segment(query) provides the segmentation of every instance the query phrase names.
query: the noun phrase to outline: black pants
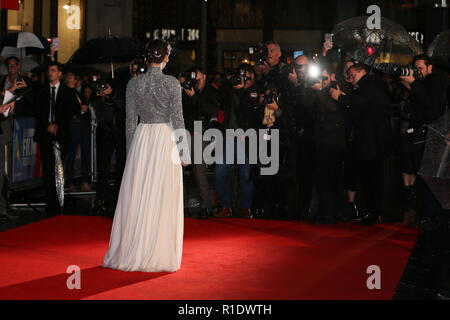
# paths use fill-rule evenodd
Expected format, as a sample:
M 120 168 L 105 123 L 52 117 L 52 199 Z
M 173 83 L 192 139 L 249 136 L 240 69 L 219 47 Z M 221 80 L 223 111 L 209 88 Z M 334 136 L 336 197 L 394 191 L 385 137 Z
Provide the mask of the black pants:
M 314 162 L 315 152 L 313 143 L 310 139 L 302 138 L 296 146 L 293 146 L 294 150 L 296 150 L 295 155 L 295 175 L 299 189 L 297 207 L 299 207 L 300 213 L 306 212 L 310 207 L 312 193 L 314 181 Z
M 343 208 L 341 198 L 340 188 L 339 190 L 343 156 L 343 151 L 337 148 L 321 148 L 316 150 L 315 165 L 315 180 L 319 201 L 319 216 L 333 218 L 337 216 L 343 215 Z
M 380 158 L 378 158 L 371 160 L 358 160 L 358 173 L 366 201 L 366 204 L 368 212 L 377 215 L 381 215 L 381 205 L 383 190 L 383 169 L 384 159 Z
M 98 176 L 97 195 L 99 199 L 114 203 L 108 203 L 107 207 L 112 210 L 115 205 L 115 199 L 117 199 L 117 195 L 120 185 L 125 164 L 126 156 L 125 137 L 123 131 L 114 129 L 109 123 L 99 123 L 97 129 L 97 160 Z M 115 150 L 116 154 L 116 187 L 113 191 L 109 186 L 108 181 L 113 177 L 111 167 L 112 157 Z
M 53 147 L 54 139 L 50 134 L 46 133 L 40 142 L 38 141 L 41 154 L 42 163 L 43 169 L 43 177 L 46 189 L 46 210 L 47 216 L 54 216 L 62 213 L 62 209 L 59 203 L 56 190 L 55 171 L 55 160 Z M 60 143 L 61 151 L 61 155 L 63 163 L 65 159 L 66 144 L 61 142 Z

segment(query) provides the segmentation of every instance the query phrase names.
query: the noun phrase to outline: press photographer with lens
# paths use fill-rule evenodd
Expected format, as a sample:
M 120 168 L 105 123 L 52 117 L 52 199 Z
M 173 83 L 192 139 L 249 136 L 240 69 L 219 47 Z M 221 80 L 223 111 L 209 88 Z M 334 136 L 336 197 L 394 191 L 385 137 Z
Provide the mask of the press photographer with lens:
M 312 133 L 313 151 L 311 156 L 314 162 L 314 181 L 318 196 L 318 212 L 310 222 L 320 224 L 337 223 L 339 219 L 343 216 L 345 211 L 341 197 L 340 188 L 340 177 L 344 152 L 346 143 L 345 136 L 345 122 L 343 110 L 331 97 L 329 93 L 330 88 L 336 88 L 335 74 L 330 64 L 324 59 L 311 65 L 319 70 L 312 70 L 309 78 L 307 82 L 310 89 L 308 99 L 304 99 L 305 108 L 309 110 L 312 127 Z
M 443 116 L 446 111 L 447 97 L 447 80 L 446 75 L 434 69 L 433 61 L 426 55 L 422 54 L 414 57 L 412 66 L 398 68 L 396 72 L 403 84 L 409 91 L 410 100 L 409 109 L 409 120 L 402 133 L 402 140 L 404 155 L 408 161 L 403 166 L 405 185 L 407 185 L 407 193 L 409 197 L 414 199 L 417 193 L 416 186 L 417 173 L 420 168 L 425 148 L 428 125 Z M 426 201 L 425 216 L 421 223 L 426 228 L 434 229 L 446 223 L 447 219 L 439 203 L 429 189 L 425 184 L 422 184 L 425 193 Z
M 285 131 L 287 131 L 288 143 L 288 168 L 298 188 L 297 202 L 295 208 L 295 212 L 291 217 L 303 220 L 311 217 L 310 203 L 313 186 L 313 166 L 314 160 L 313 137 L 313 120 L 310 108 L 311 104 L 309 100 L 311 99 L 313 91 L 307 84 L 309 76 L 310 66 L 310 60 L 304 53 L 295 58 L 293 65 L 292 71 L 289 75 L 289 80 L 292 86 L 290 95 L 287 102 L 283 103 L 283 119 Z
M 266 87 L 271 83 L 275 85 L 280 95 L 287 97 L 289 97 L 292 86 L 288 78 L 291 71 L 290 68 L 284 60 L 283 62 L 283 57 L 280 45 L 274 41 L 269 41 L 265 43 L 264 47 L 250 47 L 250 53 L 254 52 L 253 57 L 255 61 L 254 72 L 259 87 Z
M 97 169 L 97 198 L 96 213 L 100 215 L 105 215 L 113 217 L 114 213 L 115 204 L 120 185 L 125 163 L 126 154 L 125 139 L 125 99 L 115 87 L 112 81 L 95 76 L 94 75 L 92 85 L 96 91 L 96 97 L 92 99 L 91 104 L 95 113 L 97 121 L 96 139 Z M 109 181 L 113 176 L 111 170 L 112 155 L 116 152 L 116 171 L 115 188 L 110 188 Z
M 219 126 L 218 115 L 220 108 L 219 94 L 217 89 L 210 85 L 206 80 L 206 74 L 198 67 L 193 67 L 188 71 L 180 74 L 179 79 L 181 85 L 183 89 L 182 103 L 186 129 L 190 132 L 193 140 L 195 135 L 202 135 L 204 131 L 211 127 L 217 128 Z M 200 212 L 199 217 L 204 220 L 210 216 L 210 210 L 212 206 L 210 199 L 210 188 L 207 181 L 206 172 L 206 165 L 202 158 L 200 164 L 193 163 L 192 167 L 195 178 L 200 194 Z M 202 132 L 196 132 L 194 129 L 194 121 L 202 121 Z M 207 141 L 202 141 L 202 154 L 208 143 Z M 194 143 L 192 143 L 191 155 L 194 155 Z M 189 209 L 185 209 L 185 214 L 190 216 Z
M 222 125 L 222 131 L 224 134 L 224 149 L 221 153 L 223 159 L 222 163 L 216 163 L 215 168 L 216 189 L 219 197 L 219 203 L 221 208 L 215 217 L 232 217 L 232 201 L 228 184 L 228 174 L 234 163 L 226 163 L 226 150 L 230 148 L 234 148 L 234 162 L 238 166 L 240 184 L 239 193 L 240 216 L 244 218 L 252 218 L 251 208 L 253 201 L 253 192 L 254 186 L 251 177 L 251 165 L 249 164 L 248 145 L 243 136 L 235 137 L 231 140 L 231 145 L 227 145 L 226 129 L 241 129 L 245 131 L 250 128 L 255 128 L 258 121 L 254 115 L 254 106 L 258 96 L 258 92 L 255 83 L 255 76 L 253 68 L 245 63 L 238 68 L 245 71 L 240 79 L 242 81 L 238 84 L 235 77 L 233 83 L 224 94 L 225 100 L 223 101 L 224 117 L 224 121 Z M 245 154 L 238 154 L 241 146 L 245 148 Z M 245 160 L 243 164 L 238 164 L 237 161 L 241 157 Z M 238 74 L 241 75 L 241 70 Z
M 354 92 L 346 95 L 339 87 L 330 89 L 331 96 L 335 100 L 344 108 L 351 108 L 357 110 L 356 115 L 354 133 L 355 162 L 363 189 L 366 201 L 367 213 L 360 222 L 363 224 L 373 224 L 381 222 L 381 198 L 384 180 L 383 173 L 383 167 L 385 160 L 392 156 L 394 147 L 393 144 L 393 135 L 391 122 L 390 101 L 388 89 L 386 84 L 382 79 L 375 75 L 371 75 L 365 65 L 359 64 L 355 64 L 350 67 L 347 72 L 354 88 Z

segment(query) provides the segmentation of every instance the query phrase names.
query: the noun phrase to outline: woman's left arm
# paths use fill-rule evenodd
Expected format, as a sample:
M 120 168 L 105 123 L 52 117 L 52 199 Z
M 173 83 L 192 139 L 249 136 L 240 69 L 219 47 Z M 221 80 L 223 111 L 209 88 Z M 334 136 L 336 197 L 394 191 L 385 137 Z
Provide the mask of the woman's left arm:
M 171 105 L 171 120 L 173 128 L 175 131 L 175 135 L 176 139 L 182 138 L 181 140 L 177 145 L 179 151 L 181 152 L 180 156 L 182 164 L 190 164 L 191 162 L 188 143 L 184 121 L 182 107 L 182 93 L 181 86 L 177 79 L 174 78 L 170 80 L 173 81 L 173 90 L 172 97 L 173 97 Z

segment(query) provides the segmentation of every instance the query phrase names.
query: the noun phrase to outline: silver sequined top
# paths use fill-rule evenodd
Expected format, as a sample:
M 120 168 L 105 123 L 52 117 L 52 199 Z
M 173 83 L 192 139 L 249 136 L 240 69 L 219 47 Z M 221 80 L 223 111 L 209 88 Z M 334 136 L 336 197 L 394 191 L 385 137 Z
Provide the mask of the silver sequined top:
M 182 110 L 182 93 L 179 81 L 174 77 L 163 74 L 161 68 L 153 67 L 149 67 L 147 72 L 137 77 L 132 78 L 127 85 L 126 98 L 126 134 L 127 152 L 129 149 L 137 126 L 138 116 L 140 119 L 140 123 L 150 124 L 171 123 L 173 129 L 184 129 L 184 122 Z M 187 147 L 187 139 L 183 134 L 181 142 L 177 144 L 179 149 L 189 150 Z M 183 163 L 190 163 L 189 153 L 180 155 Z

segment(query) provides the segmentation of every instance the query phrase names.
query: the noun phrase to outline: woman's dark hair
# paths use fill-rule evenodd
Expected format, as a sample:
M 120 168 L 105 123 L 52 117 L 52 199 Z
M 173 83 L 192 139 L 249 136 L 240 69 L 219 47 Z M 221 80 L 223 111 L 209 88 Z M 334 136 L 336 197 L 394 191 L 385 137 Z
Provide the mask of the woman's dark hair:
M 146 46 L 146 59 L 147 63 L 154 63 L 158 64 L 162 63 L 166 55 L 170 55 L 171 47 L 169 43 L 163 40 L 153 40 L 149 42 Z

